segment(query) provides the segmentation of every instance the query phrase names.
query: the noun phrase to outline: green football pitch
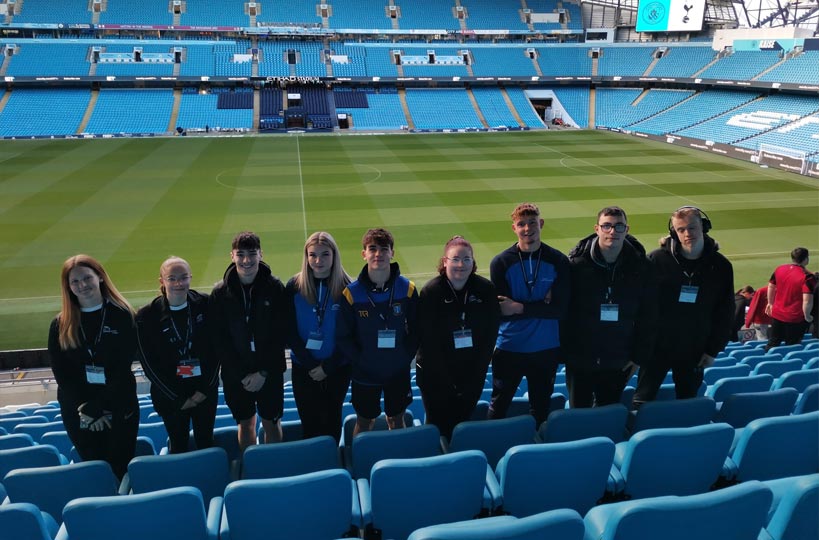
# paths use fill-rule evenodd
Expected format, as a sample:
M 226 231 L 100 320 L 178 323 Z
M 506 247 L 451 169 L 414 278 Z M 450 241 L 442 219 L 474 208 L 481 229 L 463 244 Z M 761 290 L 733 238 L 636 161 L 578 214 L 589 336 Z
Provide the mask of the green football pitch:
M 486 274 L 492 256 L 515 242 L 508 215 L 518 202 L 535 201 L 545 218 L 544 241 L 566 252 L 592 229 L 598 209 L 615 203 L 628 211 L 632 234 L 651 250 L 666 229 L 669 213 L 681 205 L 697 205 L 707 212 L 715 225 L 712 234 L 735 267 L 735 285 L 763 286 L 775 265 L 787 262 L 789 250 L 798 245 L 819 250 L 819 184 L 814 180 L 714 155 L 612 133 L 588 131 L 553 131 L 474 134 L 323 136 L 300 135 L 244 137 L 7 141 L 0 144 L 0 350 L 45 346 L 49 321 L 59 309 L 59 272 L 62 261 L 76 253 L 89 253 L 102 261 L 118 287 L 137 308 L 156 294 L 159 263 L 171 253 L 191 261 L 194 287 L 208 292 L 229 262 L 230 239 L 240 230 L 254 230 L 261 236 L 265 260 L 284 281 L 298 270 L 304 238 L 315 230 L 329 230 L 339 242 L 346 271 L 356 276 L 362 266 L 360 239 L 367 227 L 389 227 L 396 239 L 396 255 L 403 272 L 420 286 L 433 275 L 443 244 L 456 233 L 473 242 L 480 272 Z

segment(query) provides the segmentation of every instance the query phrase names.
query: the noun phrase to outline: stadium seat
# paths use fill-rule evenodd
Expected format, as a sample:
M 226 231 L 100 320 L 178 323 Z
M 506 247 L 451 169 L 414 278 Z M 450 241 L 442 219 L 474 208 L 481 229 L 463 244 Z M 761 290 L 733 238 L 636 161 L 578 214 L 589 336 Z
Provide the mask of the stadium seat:
M 583 515 L 602 498 L 606 491 L 615 449 L 614 442 L 604 437 L 594 437 L 575 441 L 516 446 L 508 450 L 498 463 L 496 473 L 503 501 L 503 511 L 517 517 L 523 517 L 554 509 L 569 508 Z
M 661 385 L 655 397 L 655 401 L 669 401 L 677 399 L 676 392 L 676 388 L 674 382 L 669 382 L 661 384 Z M 708 386 L 703 380 L 697 392 L 697 397 L 705 396 Z M 669 372 L 669 377 L 672 375 Z
M 734 358 L 737 363 L 745 363 L 744 360 L 745 358 L 757 355 L 765 354 L 758 349 L 752 348 L 747 348 L 745 349 L 736 349 L 730 352 L 728 355 L 730 358 Z
M 762 362 L 771 361 L 782 360 L 782 355 L 778 354 L 761 354 L 761 352 L 757 352 L 756 354 L 747 356 L 742 359 L 741 363 L 749 366 L 753 370 L 758 364 Z
M 0 450 L 0 481 L 11 471 L 17 469 L 55 466 L 68 463 L 66 458 L 60 454 L 55 447 L 48 445 L 38 445 L 28 447 L 5 450 Z
M 4 428 L 8 432 L 12 432 L 17 425 L 21 424 L 48 423 L 48 418 L 41 416 L 14 416 L 12 417 L 0 418 L 0 427 Z
M 303 440 L 251 446 L 245 450 L 242 461 L 241 479 L 255 479 L 276 478 L 299 475 L 324 470 L 341 468 L 338 446 L 333 438 L 328 436 L 321 436 Z
M 462 422 L 455 426 L 449 444 L 442 437 L 441 442 L 444 453 L 448 453 L 469 450 L 481 450 L 486 457 L 489 467 L 493 469 L 509 448 L 520 445 L 535 443 L 535 418 L 527 414 L 521 416 L 517 416 L 488 421 L 472 421 Z
M 58 431 L 54 432 L 50 432 L 43 434 L 40 440 L 40 444 L 49 444 L 57 448 L 60 453 L 64 456 L 69 457 L 71 456 L 71 450 L 73 447 L 73 443 L 68 435 L 66 431 Z
M 621 404 L 613 404 L 608 406 L 580 409 L 565 409 L 552 411 L 538 431 L 538 436 L 541 441 L 546 443 L 571 441 L 600 436 L 609 438 L 616 443 L 625 439 L 626 419 L 628 415 L 628 409 Z
M 29 424 L 18 424 L 13 431 L 15 433 L 22 433 L 30 435 L 34 441 L 38 441 L 39 442 L 43 434 L 58 431 L 64 431 L 65 427 L 61 421 L 56 422 L 37 423 Z
M 813 358 L 806 361 L 803 367 L 803 369 L 815 369 L 819 368 L 819 358 Z
M 715 415 L 714 421 L 727 423 L 736 428 L 742 428 L 755 419 L 762 418 L 789 415 L 793 410 L 798 394 L 794 389 L 788 388 L 774 391 L 732 394 L 726 398 Z
M 499 516 L 476 520 L 463 521 L 425 527 L 414 531 L 407 540 L 533 540 L 542 539 L 583 540 L 584 528 L 582 518 L 577 512 L 567 509 L 559 509 L 519 519 L 509 516 Z
M 4 539 L 15 540 L 52 540 L 57 533 L 59 526 L 49 514 L 40 511 L 35 505 L 27 503 L 0 504 L 0 529 Z
M 765 481 L 764 483 L 773 493 L 773 502 L 766 530 L 773 540 L 799 540 L 819 538 L 819 514 L 817 510 L 819 506 L 819 473 L 804 476 Z
M 771 389 L 771 385 L 774 379 L 769 375 L 754 375 L 756 376 L 736 377 L 732 377 L 720 379 L 713 386 L 709 386 L 706 391 L 706 395 L 713 398 L 717 402 L 723 402 L 729 395 L 737 393 L 762 392 Z
M 30 435 L 21 433 L 12 433 L 14 434 L 0 435 L 0 450 L 6 450 L 29 447 L 37 444 Z
M 804 346 L 801 344 L 794 344 L 792 345 L 781 345 L 772 347 L 768 349 L 767 354 L 778 354 L 785 355 L 791 352 L 804 350 Z
M 374 464 L 380 460 L 390 458 L 417 458 L 437 455 L 441 453 L 440 444 L 440 434 L 437 427 L 431 424 L 426 424 L 421 426 L 389 431 L 375 431 L 363 433 L 354 438 L 349 452 L 345 453 L 346 465 L 354 479 L 369 478 Z
M 793 388 L 801 393 L 810 385 L 819 383 L 819 369 L 806 369 L 789 372 L 782 375 L 773 382 L 771 389 L 774 390 L 781 388 Z
M 162 448 L 168 447 L 168 437 L 166 429 L 163 422 L 159 421 L 158 422 L 146 423 L 140 423 L 138 430 L 138 436 L 147 436 L 152 440 L 155 449 L 159 454 Z
M 752 373 L 753 375 L 764 374 L 769 374 L 775 378 L 777 378 L 787 372 L 801 370 L 803 366 L 803 362 L 799 359 L 786 360 L 782 360 L 761 362 L 754 367 Z
M 229 466 L 226 452 L 221 448 L 215 447 L 178 454 L 134 457 L 128 465 L 128 471 L 122 481 L 118 492 L 123 495 L 146 493 L 181 486 L 192 486 L 198 489 L 204 499 L 208 501 L 222 496 L 226 485 L 230 482 Z
M 710 423 L 713 418 L 716 405 L 713 399 L 709 397 L 697 397 L 688 399 L 665 401 L 655 401 L 645 403 L 636 411 L 630 413 L 627 419 L 627 430 L 632 434 L 648 429 L 660 428 L 689 427 Z
M 68 502 L 81 497 L 104 496 L 117 496 L 118 481 L 107 461 L 90 461 L 81 463 L 29 469 L 19 469 L 9 472 L 3 480 L 10 502 L 23 502 L 35 504 L 40 510 L 49 513 L 58 524 L 62 523 L 62 510 Z
M 819 350 L 815 349 L 804 349 L 800 351 L 795 351 L 789 352 L 783 356 L 783 360 L 791 360 L 798 359 L 805 363 L 813 359 L 819 359 Z
M 357 491 L 354 482 L 345 469 L 319 471 L 301 475 L 271 479 L 242 480 L 231 483 L 226 489 L 220 531 L 220 540 L 266 540 L 273 537 L 291 540 L 332 540 L 350 533 L 356 534 L 361 524 L 361 517 Z
M 819 410 L 819 383 L 808 386 L 801 394 L 794 407 L 793 414 L 802 414 Z
M 819 470 L 819 411 L 805 414 L 758 419 L 751 422 L 740 431 L 730 457 L 729 468 L 723 474 L 741 482 L 749 480 L 765 480 L 813 473 Z
M 729 367 L 710 367 L 705 369 L 703 379 L 707 385 L 712 385 L 720 379 L 728 377 L 742 377 L 750 374 L 751 368 L 745 364 L 740 363 Z
M 219 534 L 218 526 L 221 515 L 221 496 L 213 501 L 207 515 L 201 494 L 197 488 L 186 486 L 167 489 L 155 492 L 125 496 L 91 497 L 78 499 L 67 503 L 63 513 L 63 524 L 57 536 L 58 540 L 98 540 L 104 538 L 115 538 L 119 540 L 216 540 Z
M 214 428 L 213 433 L 213 442 L 214 446 L 224 449 L 228 457 L 229 461 L 233 462 L 241 458 L 241 451 L 238 440 L 238 428 L 235 422 L 233 426 Z M 190 440 L 194 440 L 192 436 Z
M 627 442 L 619 443 L 616 448 L 614 463 L 621 473 L 625 483 L 624 492 L 632 498 L 643 498 L 664 495 L 688 495 L 706 492 L 718 480 L 729 452 L 735 431 L 727 424 L 719 423 L 683 428 L 660 428 L 641 431 L 632 436 Z
M 356 415 L 353 413 L 346 416 L 344 419 L 342 427 L 342 443 L 345 448 L 349 448 L 352 444 L 354 427 L 355 427 Z M 371 431 L 384 431 L 388 430 L 386 415 L 382 412 L 375 420 L 374 426 Z M 409 427 L 414 425 L 414 418 L 411 411 L 407 410 L 404 415 L 405 425 Z
M 691 540 L 759 540 L 772 499 L 772 491 L 760 482 L 747 482 L 742 484 L 707 493 L 678 497 L 668 496 L 605 504 L 591 509 L 584 518 L 587 540 Z
M 61 410 L 56 407 L 37 408 L 32 414 L 36 416 L 43 416 L 47 418 L 51 422 L 55 421 L 56 417 L 61 414 Z
M 487 461 L 481 452 L 471 450 L 462 452 L 429 457 L 408 459 L 388 459 L 380 461 L 373 466 L 369 482 L 365 479 L 358 480 L 363 520 L 369 534 L 379 530 L 382 538 L 404 540 L 415 530 L 427 526 L 471 519 L 489 510 L 483 507 L 483 496 L 486 479 Z

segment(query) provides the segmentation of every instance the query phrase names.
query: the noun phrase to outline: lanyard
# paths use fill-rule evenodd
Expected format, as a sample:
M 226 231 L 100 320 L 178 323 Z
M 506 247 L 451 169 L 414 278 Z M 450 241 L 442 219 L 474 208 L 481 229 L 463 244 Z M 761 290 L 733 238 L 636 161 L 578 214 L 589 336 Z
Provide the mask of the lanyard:
M 522 256 L 520 251 L 518 248 L 518 253 L 522 275 L 529 293 L 529 298 L 531 299 L 536 284 L 541 262 L 541 251 L 538 249 L 538 258 L 536 267 L 532 270 L 532 253 L 529 254 L 529 269 L 531 277 L 531 280 L 527 279 L 527 276 Z
M 384 312 L 381 308 L 381 305 L 377 305 L 372 298 L 369 291 L 366 291 L 367 298 L 372 306 L 378 313 L 381 320 L 385 322 L 385 328 L 388 328 L 387 319 Z M 393 301 L 394 297 L 395 284 L 394 283 L 390 290 L 390 294 L 389 296 L 387 314 L 392 310 Z
M 468 293 L 468 289 L 464 289 L 464 294 L 462 306 L 460 313 L 461 329 L 465 329 L 466 307 L 469 295 Z M 456 302 L 457 302 L 458 298 L 457 293 L 449 279 L 446 279 L 447 284 L 448 284 L 451 291 Z
M 80 330 L 83 343 L 85 346 L 93 365 L 97 353 L 97 349 L 102 337 L 103 331 L 105 327 L 106 309 L 105 303 L 103 301 L 100 327 L 93 345 L 89 344 L 82 324 L 80 324 Z
M 241 286 L 243 297 L 243 304 L 245 315 L 246 324 L 249 321 L 251 313 L 252 303 L 252 285 L 249 289 L 246 294 L 245 290 L 245 286 Z
M 614 286 L 616 278 L 616 273 L 617 261 L 612 265 L 607 265 L 607 270 L 609 277 L 609 282 L 605 299 L 605 303 L 612 303 L 612 293 Z
M 321 281 L 319 282 L 318 297 L 317 302 L 314 311 L 316 312 L 318 329 L 321 329 L 328 301 L 329 301 L 330 292 L 329 287 L 324 297 L 323 301 L 321 300 L 324 283 Z
M 191 310 L 190 305 L 187 308 L 187 326 L 184 341 L 182 338 L 175 323 L 173 316 L 170 317 L 171 324 L 177 339 L 182 342 L 182 346 L 178 348 L 178 352 L 181 358 L 187 358 L 192 347 L 192 339 L 193 330 Z

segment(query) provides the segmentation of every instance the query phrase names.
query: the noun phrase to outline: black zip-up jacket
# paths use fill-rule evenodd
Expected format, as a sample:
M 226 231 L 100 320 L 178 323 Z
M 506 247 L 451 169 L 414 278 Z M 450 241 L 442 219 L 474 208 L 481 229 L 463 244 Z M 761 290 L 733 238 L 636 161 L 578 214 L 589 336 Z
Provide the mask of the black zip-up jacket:
M 438 276 L 429 281 L 420 292 L 418 314 L 420 337 L 420 345 L 416 359 L 416 376 L 418 384 L 423 391 L 434 392 L 448 392 L 467 395 L 475 400 L 479 398 L 494 348 L 500 322 L 500 312 L 496 291 L 492 282 L 473 273 L 469 278 L 462 290 L 454 294 L 445 276 Z M 463 326 L 471 330 L 473 347 L 455 349 L 453 331 L 460 330 Z
M 159 414 L 178 412 L 186 401 L 198 391 L 214 400 L 217 392 L 219 365 L 218 358 L 213 355 L 210 340 L 210 328 L 208 322 L 208 296 L 191 289 L 187 295 L 187 308 L 181 311 L 190 324 L 190 330 L 187 322 L 174 324 L 171 311 L 164 295 L 158 296 L 149 304 L 140 309 L 136 317 L 140 351 L 140 360 L 146 376 L 151 382 L 151 394 L 154 407 Z M 177 366 L 179 362 L 188 358 L 199 359 L 201 376 L 186 378 L 177 376 Z M 184 342 L 185 336 L 189 333 L 190 351 Z
M 659 248 L 648 255 L 655 265 L 659 283 L 659 330 L 656 349 L 658 355 L 687 362 L 696 365 L 704 352 L 715 358 L 731 338 L 731 327 L 733 322 L 734 302 L 733 268 L 730 262 L 718 252 L 719 247 L 713 239 L 706 235 L 704 239 L 704 247 L 701 257 L 694 261 L 685 260 L 679 252 L 678 242 L 670 237 L 666 237 Z M 699 287 L 695 304 L 678 301 L 683 284 Z
M 585 371 L 622 369 L 630 361 L 640 365 L 652 355 L 657 329 L 657 278 L 652 263 L 647 259 L 645 249 L 636 238 L 627 235 L 615 264 L 607 264 L 600 251 L 595 233 L 580 241 L 569 254 L 572 290 L 568 316 L 561 323 L 561 342 L 566 364 Z M 617 321 L 601 321 L 601 308 L 603 304 L 617 304 Z
M 77 349 L 61 350 L 59 343 L 59 318 L 54 319 L 50 327 L 48 345 L 52 369 L 58 386 L 57 397 L 63 410 L 75 412 L 81 404 L 86 403 L 82 412 L 96 420 L 103 416 L 104 411 L 110 411 L 116 420 L 135 412 L 138 408 L 135 379 L 131 367 L 136 357 L 137 341 L 134 323 L 131 314 L 112 303 L 106 301 L 102 310 L 82 314 L 81 319 L 84 332 L 90 343 L 84 343 Z M 86 366 L 92 365 L 104 368 L 105 384 L 92 384 L 87 381 Z M 89 346 L 94 352 L 93 362 L 89 353 Z
M 234 264 L 228 266 L 223 278 L 214 288 L 211 294 L 209 314 L 214 352 L 217 359 L 221 364 L 222 379 L 238 382 L 248 375 L 260 371 L 273 372 L 278 371 L 283 373 L 286 369 L 284 349 L 286 326 L 286 310 L 284 286 L 265 263 L 260 262 L 259 271 L 247 294 L 243 288 Z M 251 350 L 251 343 L 255 346 L 255 351 Z

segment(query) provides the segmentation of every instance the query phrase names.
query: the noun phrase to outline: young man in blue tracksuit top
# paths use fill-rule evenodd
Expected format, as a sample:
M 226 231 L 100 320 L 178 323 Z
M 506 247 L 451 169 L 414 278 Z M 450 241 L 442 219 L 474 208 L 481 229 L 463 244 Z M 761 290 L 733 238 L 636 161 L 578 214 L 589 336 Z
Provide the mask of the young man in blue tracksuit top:
M 570 266 L 566 255 L 541 242 L 541 230 L 544 224 L 537 206 L 531 203 L 524 203 L 517 206 L 512 214 L 512 229 L 518 238 L 517 243 L 495 257 L 490 266 L 490 277 L 497 290 L 501 313 L 501 324 L 492 361 L 493 387 L 488 419 L 503 418 L 523 377 L 527 377 L 530 408 L 538 426 L 547 418 L 556 370 L 559 363 L 559 320 L 566 316 L 570 293 Z
M 337 347 L 352 360 L 352 403 L 357 415 L 354 435 L 372 429 L 375 420 L 381 413 L 380 399 L 383 391 L 385 411 L 389 429 L 404 428 L 404 412 L 412 399 L 410 380 L 410 366 L 415 356 L 418 345 L 416 317 L 418 296 L 414 283 L 401 276 L 398 264 L 392 263 L 394 243 L 391 233 L 384 229 L 369 229 L 362 239 L 362 255 L 367 263 L 356 280 L 344 290 L 340 314 L 337 324 Z

